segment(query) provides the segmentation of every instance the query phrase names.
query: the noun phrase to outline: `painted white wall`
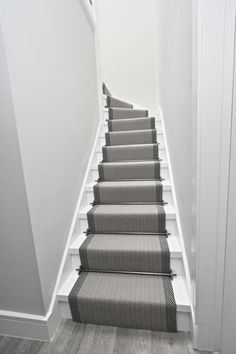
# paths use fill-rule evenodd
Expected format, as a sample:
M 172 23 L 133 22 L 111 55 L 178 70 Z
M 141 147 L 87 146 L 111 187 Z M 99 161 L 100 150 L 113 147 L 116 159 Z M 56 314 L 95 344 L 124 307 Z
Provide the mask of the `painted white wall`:
M 197 124 L 197 177 L 196 181 L 197 189 L 197 270 L 195 333 L 195 344 L 197 348 L 212 351 L 221 351 L 221 343 L 222 303 L 224 290 L 224 268 L 227 261 L 227 254 L 225 250 L 227 228 L 228 200 L 228 191 L 231 126 L 233 75 L 235 40 L 235 0 L 211 0 L 207 1 L 197 0 L 194 3 L 194 17 L 196 18 L 197 32 L 195 43 L 197 54 L 196 70 L 197 74 L 196 106 Z
M 235 24 L 236 0 L 227 0 L 226 5 L 226 21 L 225 32 L 226 40 L 225 47 L 227 51 L 228 61 L 225 60 L 225 67 L 227 68 L 225 76 L 225 80 L 228 84 L 229 90 L 227 94 L 228 99 L 230 102 L 229 112 L 227 116 L 224 114 L 223 119 L 228 121 L 229 131 L 227 139 L 228 153 L 229 159 L 227 158 L 228 167 L 227 172 L 227 176 L 224 180 L 225 187 L 227 190 L 225 198 L 226 200 L 227 213 L 225 239 L 225 248 L 223 248 L 225 259 L 223 259 L 224 273 L 222 308 L 222 329 L 220 335 L 221 342 L 219 346 L 222 354 L 233 354 L 236 352 L 235 331 L 234 332 L 235 325 L 236 307 L 235 303 L 236 293 L 236 285 L 234 279 L 234 271 L 236 267 L 235 249 L 236 245 L 235 231 L 236 227 L 235 213 L 236 207 L 236 190 L 235 186 L 236 168 L 236 85 L 236 52 L 235 43 L 236 39 L 235 30 Z
M 14 111 L 9 81 L 8 70 L 4 46 L 1 29 L 0 30 L 0 132 L 0 164 L 1 168 L 0 179 L 0 267 L 0 310 L 31 313 L 44 314 L 44 307 L 36 259 L 27 199 L 21 159 Z
M 98 26 L 100 33 L 100 41 L 102 72 L 103 80 L 107 84 L 113 95 L 125 99 L 156 112 L 157 105 L 156 98 L 156 35 L 156 0 L 148 0 L 148 5 L 146 0 L 97 0 L 98 18 Z
M 0 5 L 0 16 L 3 29 L 16 122 L 23 168 L 35 249 L 44 302 L 45 312 L 48 310 L 74 211 L 95 135 L 99 121 L 94 33 L 78 0 L 55 0 L 49 1 L 43 0 L 37 1 L 23 0 L 19 2 L 15 0 L 1 0 Z M 30 288 L 25 287 L 26 295 Z M 36 306 L 34 312 L 39 313 Z
M 182 226 L 186 252 L 189 265 L 191 264 L 191 260 L 192 238 L 194 233 L 193 214 L 193 190 L 194 168 L 193 161 L 194 157 L 193 134 L 192 97 L 192 58 L 191 54 L 192 50 L 192 30 L 191 1 L 187 0 L 171 1 L 173 0 L 158 0 L 157 5 L 158 5 L 157 12 L 158 17 L 157 22 L 157 61 L 158 101 L 163 113 L 164 120 L 170 156 L 181 222 Z
M 236 306 L 235 302 L 236 294 L 236 284 L 234 280 L 234 272 L 236 265 L 235 257 L 236 241 L 235 233 L 236 227 L 235 211 L 236 209 L 236 190 L 235 186 L 236 172 L 236 113 L 235 109 L 236 105 L 236 92 L 234 88 L 234 93 L 233 114 L 232 118 L 231 149 L 230 164 L 229 187 L 228 213 L 227 228 L 226 250 L 225 257 L 225 274 L 224 287 L 223 310 L 222 335 L 222 354 L 233 354 L 236 352 L 235 331 L 235 326 Z M 234 80 L 234 86 L 235 84 L 235 78 Z

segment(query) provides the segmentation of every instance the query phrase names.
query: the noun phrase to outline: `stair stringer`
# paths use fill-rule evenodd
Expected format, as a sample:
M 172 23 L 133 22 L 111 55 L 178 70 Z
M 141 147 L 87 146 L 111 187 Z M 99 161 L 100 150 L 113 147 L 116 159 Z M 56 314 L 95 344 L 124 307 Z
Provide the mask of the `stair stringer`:
M 71 234 L 68 240 L 63 270 L 61 276 L 59 290 L 57 294 L 57 298 L 62 318 L 71 318 L 71 315 L 68 300 L 68 296 L 78 276 L 76 270 L 80 265 L 79 252 L 79 248 L 86 236 L 84 232 L 87 228 L 87 212 L 91 207 L 90 203 L 93 201 L 93 192 L 92 187 L 98 177 L 98 164 L 102 158 L 102 147 L 105 141 L 104 135 L 107 130 L 108 109 L 106 107 L 106 96 L 102 94 L 103 106 L 103 121 L 99 124 L 96 137 L 88 165 L 87 171 L 82 188 L 75 215 L 77 215 L 71 227 Z M 173 197 L 173 188 L 171 183 L 168 157 L 165 147 L 166 142 L 163 129 L 162 118 L 159 112 L 156 118 L 156 128 L 158 132 L 162 156 L 159 156 L 166 160 L 162 162 L 161 173 L 165 180 L 163 184 L 164 190 L 164 200 L 168 200 L 169 204 L 165 207 L 167 218 L 167 228 L 172 234 L 168 239 L 171 256 L 171 269 L 179 275 L 173 281 L 173 287 L 176 299 L 177 307 L 177 325 L 178 331 L 190 331 L 191 327 L 191 317 L 189 300 L 186 288 L 186 274 L 183 259 L 183 252 L 179 240 L 179 230 L 176 220 L 175 201 Z M 135 105 L 134 108 L 143 108 Z

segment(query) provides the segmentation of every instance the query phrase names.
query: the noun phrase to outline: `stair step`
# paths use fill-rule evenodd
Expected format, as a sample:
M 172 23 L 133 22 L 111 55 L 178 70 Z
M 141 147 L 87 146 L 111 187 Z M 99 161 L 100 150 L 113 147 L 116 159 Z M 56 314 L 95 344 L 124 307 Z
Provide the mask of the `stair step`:
M 191 308 L 190 303 L 186 289 L 186 281 L 184 276 L 178 276 L 173 278 L 172 283 L 177 309 L 177 330 L 180 331 L 186 331 L 186 332 L 191 330 L 191 314 L 190 316 Z M 68 297 L 70 292 L 78 278 L 78 274 L 74 269 L 69 275 L 60 289 L 58 293 L 57 298 L 59 302 L 62 317 L 71 319 L 71 314 L 68 301 Z
M 160 179 L 160 162 L 152 160 L 150 161 L 141 161 L 129 162 L 101 163 L 98 165 L 99 177 L 100 179 L 105 181 L 120 180 L 142 180 L 147 179 L 151 180 L 156 179 Z
M 170 205 L 166 205 L 162 208 L 164 208 L 167 221 L 168 220 L 175 220 L 176 218 L 176 214 L 175 207 Z M 87 206 L 87 207 L 82 209 L 78 214 L 78 218 L 83 219 L 87 219 L 87 213 L 91 208 L 91 206 Z
M 166 161 L 161 161 L 160 164 L 162 168 L 167 168 L 168 166 L 168 162 Z M 91 169 L 97 171 L 98 169 L 98 164 L 93 164 L 91 167 Z
M 108 111 L 109 119 L 123 119 L 130 118 L 147 117 L 148 115 L 148 110 L 136 109 L 118 108 L 109 108 Z
M 107 125 L 110 132 L 119 131 L 131 131 L 149 129 L 155 129 L 155 117 L 150 117 L 145 118 L 139 118 L 125 119 L 121 119 L 109 120 Z
M 107 96 L 106 102 L 107 106 L 107 107 L 124 108 L 128 108 L 133 109 L 133 105 L 125 101 L 115 98 L 116 97 Z
M 179 237 L 177 236 L 172 235 L 167 238 L 167 241 L 170 252 L 171 259 L 172 258 L 182 258 L 182 252 L 180 244 Z M 70 246 L 69 249 L 69 254 L 74 255 L 72 254 L 79 256 L 79 249 L 81 245 L 85 240 L 87 236 L 83 232 L 83 234 L 76 235 L 74 236 L 74 240 Z
M 118 182 L 114 181 L 112 182 L 101 182 L 97 183 L 94 187 L 94 201 L 99 204 L 118 204 L 124 202 L 131 203 L 154 202 L 162 202 L 163 198 L 162 187 L 162 183 L 158 181 L 126 181 Z
M 157 143 L 156 129 L 148 129 L 144 130 L 123 131 L 113 132 L 109 132 L 105 133 L 105 135 L 106 145 L 110 146 L 117 145 L 121 145 L 142 144 L 150 144 Z
M 92 323 L 102 325 L 145 329 L 161 331 L 174 332 L 177 330 L 176 316 L 176 306 L 170 277 L 154 276 L 149 276 L 138 274 L 134 275 L 126 274 L 120 274 L 84 272 L 79 277 L 69 296 L 72 317 L 75 321 L 85 323 Z
M 171 184 L 167 181 L 162 181 L 163 197 L 163 201 L 167 203 L 169 204 L 167 205 L 173 205 L 173 198 Z M 85 189 L 87 203 L 93 203 L 94 201 L 94 195 L 93 188 L 95 184 L 95 182 L 92 184 L 88 184 Z M 131 183 L 135 183 L 134 181 L 130 181 Z M 140 183 L 143 181 L 135 181 Z M 151 181 L 149 182 L 153 182 L 155 181 Z
M 158 155 L 159 148 L 158 144 L 140 144 L 136 145 L 129 145 L 107 146 L 103 146 L 102 149 L 102 153 L 97 152 L 100 159 L 102 156 L 103 162 L 110 162 L 133 161 L 141 161 L 158 159 Z
M 164 236 L 151 235 L 109 234 L 89 234 L 79 250 L 82 269 L 90 269 L 122 271 L 143 272 L 170 273 L 170 253 L 168 247 L 167 238 Z
M 176 220 L 176 216 L 175 209 L 171 204 L 170 206 L 169 204 L 164 206 L 166 219 L 166 228 L 169 233 L 172 235 L 168 237 L 170 237 L 173 235 L 178 235 L 178 230 Z M 87 206 L 87 207 L 81 209 L 78 215 L 76 233 L 81 233 L 87 230 L 88 226 L 87 213 L 91 208 L 91 206 Z
M 90 209 L 87 214 L 89 229 L 91 233 L 123 233 L 135 232 L 142 233 L 165 233 L 166 229 L 165 220 L 165 212 L 163 206 L 159 205 L 138 205 L 97 205 Z
M 107 95 L 111 96 L 111 92 L 110 91 L 104 82 L 102 85 L 102 91 L 103 95 L 107 97 Z
M 182 251 L 180 245 L 179 237 L 174 235 L 171 235 L 166 239 L 167 241 L 170 253 L 170 265 L 173 272 L 179 275 L 185 274 L 184 273 L 182 255 Z M 72 242 L 68 252 L 69 256 L 70 255 L 72 263 L 75 269 L 79 268 L 81 264 L 80 256 L 79 253 L 79 249 L 82 244 L 86 239 L 86 234 L 82 233 L 83 234 L 78 234 L 73 236 L 73 242 Z M 117 235 L 113 235 L 114 237 Z
M 163 192 L 164 191 L 171 191 L 172 189 L 171 185 L 169 181 L 162 181 Z M 93 188 L 94 184 L 90 184 L 92 185 L 87 185 L 86 187 L 86 191 L 89 192 L 93 192 Z

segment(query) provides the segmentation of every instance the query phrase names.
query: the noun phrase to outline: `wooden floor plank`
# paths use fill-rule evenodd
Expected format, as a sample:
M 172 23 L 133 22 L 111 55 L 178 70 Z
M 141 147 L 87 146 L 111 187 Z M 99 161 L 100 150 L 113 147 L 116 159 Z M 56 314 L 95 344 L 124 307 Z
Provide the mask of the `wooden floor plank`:
M 142 330 L 120 328 L 77 323 L 70 320 L 62 320 L 61 324 L 50 343 L 9 337 L 0 337 L 0 353 L 7 354 L 98 354 L 187 354 L 197 354 L 192 348 L 190 334 L 181 332 L 177 333 L 165 333 Z

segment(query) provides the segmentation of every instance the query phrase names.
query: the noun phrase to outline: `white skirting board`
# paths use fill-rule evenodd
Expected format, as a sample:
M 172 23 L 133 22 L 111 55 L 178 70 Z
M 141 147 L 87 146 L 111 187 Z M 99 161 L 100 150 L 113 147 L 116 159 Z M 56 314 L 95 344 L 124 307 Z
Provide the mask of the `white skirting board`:
M 53 310 L 50 314 L 43 316 L 21 313 L 6 311 L 0 311 L 0 335 L 7 336 L 24 338 L 43 341 L 50 341 L 56 330 L 59 324 L 61 319 L 59 306 L 56 302 Z

